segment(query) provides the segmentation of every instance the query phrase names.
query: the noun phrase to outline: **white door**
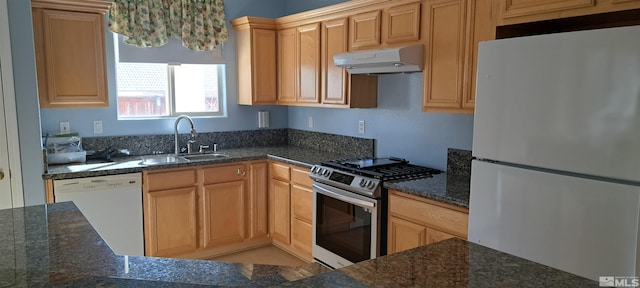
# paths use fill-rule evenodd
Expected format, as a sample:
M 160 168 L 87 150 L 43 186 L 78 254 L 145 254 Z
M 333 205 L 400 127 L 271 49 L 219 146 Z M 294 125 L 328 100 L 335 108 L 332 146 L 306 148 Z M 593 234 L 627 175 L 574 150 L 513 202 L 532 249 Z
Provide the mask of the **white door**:
M 24 197 L 22 193 L 22 181 L 19 144 L 18 137 L 18 129 L 16 109 L 16 103 L 13 80 L 13 68 L 8 23 L 7 4 L 6 0 L 0 0 L 0 209 L 24 206 Z

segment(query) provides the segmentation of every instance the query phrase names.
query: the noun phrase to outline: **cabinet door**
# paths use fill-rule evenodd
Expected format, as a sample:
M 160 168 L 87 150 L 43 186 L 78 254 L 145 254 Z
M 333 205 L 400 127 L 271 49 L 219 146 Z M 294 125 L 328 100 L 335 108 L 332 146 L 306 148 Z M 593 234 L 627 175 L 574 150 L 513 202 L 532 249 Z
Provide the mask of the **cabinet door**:
M 313 197 L 312 190 L 308 188 L 296 185 L 291 185 L 291 195 L 292 207 L 291 205 L 292 213 L 292 217 L 311 223 L 312 221 L 312 205 Z
M 392 216 L 389 217 L 388 236 L 388 253 L 390 254 L 406 250 L 425 245 L 427 244 L 427 229 L 425 226 Z
M 40 106 L 44 108 L 65 107 L 107 107 L 108 103 L 104 34 L 104 15 L 97 13 L 92 13 L 33 8 L 34 38 Z
M 348 75 L 345 68 L 335 66 L 333 59 L 335 54 L 343 53 L 348 51 L 348 23 L 346 18 L 336 19 L 337 20 L 326 21 L 322 23 L 322 49 L 321 53 L 322 59 L 322 86 L 321 90 L 322 98 L 322 102 L 328 104 L 335 104 L 346 105 L 348 97 L 347 93 Z
M 269 198 L 270 202 L 270 227 L 272 239 L 288 245 L 290 244 L 290 190 L 289 183 L 274 179 L 271 179 L 271 186 Z
M 456 237 L 455 236 L 441 231 L 429 228 L 427 228 L 426 233 L 426 244 L 430 244 L 438 242 L 444 240 L 452 238 Z
M 297 254 L 308 261 L 312 261 L 312 223 L 304 221 L 294 217 L 291 221 L 291 244 Z
M 298 96 L 298 77 L 297 42 L 296 38 L 297 32 L 296 28 L 287 29 L 278 31 L 278 90 L 278 102 L 281 104 L 286 104 L 295 103 Z
M 350 41 L 350 50 L 356 50 L 366 48 L 371 48 L 379 46 L 381 42 L 380 32 L 381 26 L 380 20 L 381 16 L 381 11 L 378 10 L 354 15 L 350 17 L 349 37 Z
M 320 96 L 319 98 L 320 85 L 320 27 L 318 23 L 298 27 L 297 29 L 299 64 L 299 79 L 298 96 L 297 101 L 301 103 L 320 103 Z
M 144 193 L 145 247 L 145 256 L 165 257 L 183 254 L 195 251 L 198 245 L 197 240 L 197 186 L 183 188 L 148 192 Z
M 249 197 L 248 217 L 249 221 L 249 238 L 253 239 L 260 238 L 266 238 L 269 232 L 268 228 L 268 164 L 265 160 L 264 162 L 251 163 L 249 166 L 249 184 L 250 188 Z
M 246 185 L 245 181 L 236 181 L 204 186 L 203 201 L 203 205 L 204 219 L 203 223 L 204 237 L 204 248 L 210 248 L 220 246 L 226 244 L 241 242 L 245 237 L 245 191 Z
M 277 57 L 276 48 L 276 31 L 268 29 L 257 29 L 251 28 L 238 31 L 238 59 L 239 85 L 238 89 L 239 99 L 239 104 L 247 105 L 264 104 L 277 104 L 277 96 L 276 61 Z
M 419 2 L 409 4 L 391 7 L 387 9 L 383 12 L 382 23 L 382 43 L 391 44 L 416 41 L 420 40 L 420 25 L 421 3 Z
M 424 25 L 427 37 L 426 41 L 425 68 L 423 75 L 423 111 L 457 112 L 461 107 L 463 84 L 463 75 L 466 37 L 465 32 L 466 0 L 437 0 L 425 2 Z
M 468 9 L 467 30 L 470 34 L 467 41 L 467 47 L 465 61 L 465 90 L 463 91 L 462 108 L 472 113 L 475 106 L 475 90 L 476 86 L 478 45 L 480 41 L 495 40 L 495 25 L 491 15 L 494 15 L 493 8 L 491 0 L 477 0 L 475 1 L 468 1 Z

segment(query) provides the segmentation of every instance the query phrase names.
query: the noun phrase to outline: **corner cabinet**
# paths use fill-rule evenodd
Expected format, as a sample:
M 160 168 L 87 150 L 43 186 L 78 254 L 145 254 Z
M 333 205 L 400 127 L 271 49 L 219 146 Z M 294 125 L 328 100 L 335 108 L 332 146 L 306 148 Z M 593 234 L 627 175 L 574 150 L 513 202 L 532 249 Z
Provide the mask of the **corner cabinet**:
M 391 254 L 455 237 L 467 240 L 468 220 L 468 209 L 458 207 L 422 198 L 392 190 L 389 193 L 388 238 L 388 253 Z
M 270 223 L 271 236 L 274 244 L 275 245 L 306 261 L 312 261 L 312 209 L 313 195 L 311 186 L 313 181 L 309 176 L 309 168 L 297 166 L 275 161 L 270 162 L 270 188 L 269 193 L 270 213 L 269 217 Z
M 256 161 L 204 166 L 188 168 L 143 171 L 143 196 L 145 236 L 145 256 L 193 258 L 204 259 L 253 247 L 267 245 L 269 241 L 267 232 L 267 161 Z
M 111 2 L 95 0 L 76 1 L 68 0 L 31 0 L 32 9 L 39 99 L 41 108 L 66 108 L 105 107 L 109 105 L 107 89 L 104 15 L 111 4 Z
M 237 32 L 238 84 L 239 104 L 244 105 L 272 105 L 277 103 L 276 74 L 276 30 L 275 21 L 271 19 L 252 17 L 243 17 L 234 20 L 231 22 Z

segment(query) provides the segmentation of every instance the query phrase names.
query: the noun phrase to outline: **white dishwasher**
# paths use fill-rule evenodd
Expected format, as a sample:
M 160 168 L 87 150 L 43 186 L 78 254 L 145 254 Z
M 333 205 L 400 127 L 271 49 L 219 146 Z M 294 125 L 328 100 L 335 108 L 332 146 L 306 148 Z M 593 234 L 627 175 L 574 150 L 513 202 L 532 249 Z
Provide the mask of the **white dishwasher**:
M 59 180 L 54 180 L 54 192 L 55 202 L 73 201 L 74 203 L 115 253 L 119 255 L 129 255 L 144 256 L 142 200 L 142 178 L 141 173 L 126 174 L 94 177 Z

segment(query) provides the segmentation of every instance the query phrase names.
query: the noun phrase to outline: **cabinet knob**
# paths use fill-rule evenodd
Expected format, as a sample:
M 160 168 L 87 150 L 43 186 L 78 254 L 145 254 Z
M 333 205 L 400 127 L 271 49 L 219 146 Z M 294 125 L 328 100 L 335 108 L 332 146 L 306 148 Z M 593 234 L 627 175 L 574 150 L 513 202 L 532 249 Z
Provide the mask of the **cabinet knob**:
M 240 168 L 238 168 L 237 173 L 238 176 L 245 176 L 246 174 L 247 173 Z

